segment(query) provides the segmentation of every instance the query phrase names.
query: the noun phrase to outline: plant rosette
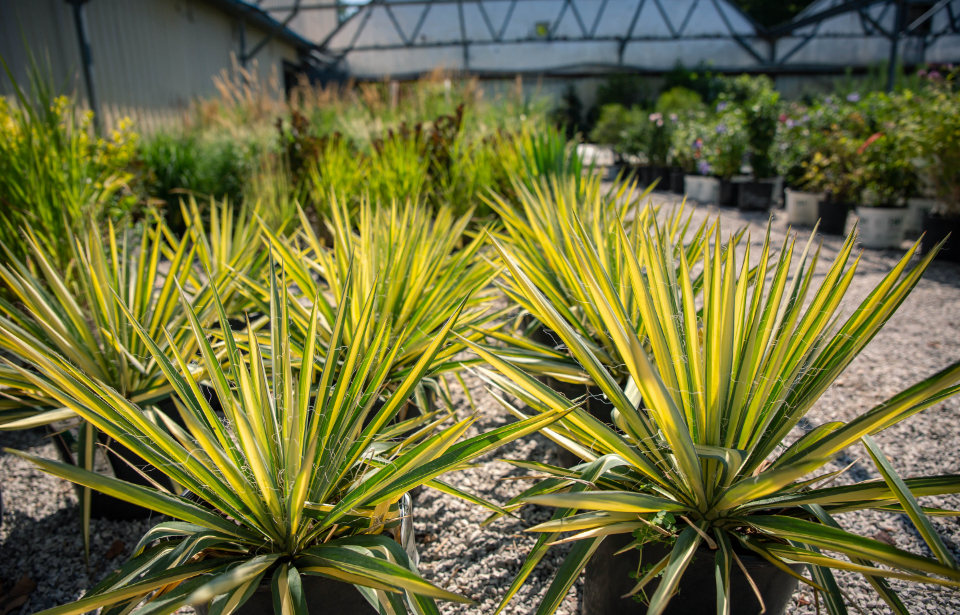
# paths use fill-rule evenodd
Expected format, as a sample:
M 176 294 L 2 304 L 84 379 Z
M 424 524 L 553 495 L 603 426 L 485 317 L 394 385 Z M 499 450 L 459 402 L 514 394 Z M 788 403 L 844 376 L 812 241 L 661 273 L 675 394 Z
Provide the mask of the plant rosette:
M 178 294 L 178 286 L 189 290 L 190 304 L 204 325 L 214 317 L 211 292 L 216 285 L 226 295 L 232 285 L 225 274 L 201 280 L 192 267 L 199 245 L 189 240 L 170 244 L 165 224 L 143 225 L 139 233 L 119 231 L 110 223 L 104 233 L 92 222 L 80 236 L 69 233 L 65 236 L 77 265 L 72 281 L 56 268 L 54 257 L 29 225 L 24 231 L 33 269 L 7 249 L 8 264 L 0 266 L 0 276 L 17 302 L 0 301 L 0 346 L 16 363 L 8 358 L 0 368 L 5 391 L 17 400 L 0 408 L 0 430 L 17 430 L 57 424 L 55 442 L 64 460 L 91 471 L 99 459 L 107 462 L 106 471 L 148 484 L 153 478 L 146 479 L 127 465 L 135 457 L 120 445 L 102 452 L 97 443 L 110 445 L 107 434 L 83 418 L 84 404 L 57 380 L 51 360 L 65 360 L 130 401 L 153 411 L 153 405 L 167 410 L 174 390 L 157 362 L 146 359 L 149 350 L 116 306 L 118 296 L 170 357 L 174 347 L 189 356 L 197 351 L 197 342 L 189 332 Z M 101 501 L 94 507 L 92 490 L 77 486 L 85 549 L 89 548 L 89 524 L 91 515 L 145 515 L 150 511 L 110 510 L 110 503 Z M 194 364 L 193 377 L 202 379 L 205 370 Z M 161 258 L 167 259 L 165 276 L 157 270 Z
M 671 237 L 652 229 L 635 238 L 620 230 L 616 239 L 625 244 L 627 278 L 612 277 L 589 237 L 581 232 L 572 240 L 589 302 L 596 305 L 630 375 L 631 385 L 621 388 L 506 246 L 496 245 L 527 301 L 537 304 L 544 321 L 577 355 L 614 407 L 615 428 L 607 427 L 579 408 L 543 432 L 548 435 L 570 434 L 590 450 L 585 462 L 572 470 L 518 461 L 513 464 L 549 476 L 503 506 L 509 511 L 531 503 L 555 508 L 553 519 L 528 529 L 539 537 L 499 607 L 503 610 L 553 544 L 574 543 L 545 594 L 539 613 L 554 613 L 586 565 L 609 536 L 640 533 L 629 545 L 642 548 L 653 537 L 670 540 L 672 548 L 643 563 L 629 594 L 646 602 L 648 615 L 664 613 L 702 544 L 706 545 L 715 574 L 717 614 L 741 613 L 750 606 L 731 603 L 734 572 L 743 568 L 738 549 L 747 550 L 821 593 L 831 614 L 845 613 L 844 598 L 832 570 L 847 570 L 862 574 L 894 612 L 905 611 L 888 578 L 960 588 L 960 568 L 930 523 L 928 515 L 957 516 L 960 512 L 919 505 L 917 497 L 960 492 L 960 476 L 948 475 L 900 479 L 872 436 L 960 392 L 960 361 L 848 422 L 825 422 L 791 443 L 786 439 L 793 428 L 881 328 L 914 287 L 934 257 L 933 252 L 908 269 L 919 246 L 915 244 L 845 322 L 836 316 L 857 267 L 855 230 L 815 285 L 819 248 L 787 238 L 777 255 L 766 238 L 755 261 L 766 265 L 752 270 L 749 241 L 741 265 L 734 250 L 722 251 L 719 228 L 705 260 L 702 302 L 695 299 L 693 277 L 682 253 L 676 260 Z M 496 351 L 473 346 L 497 371 L 480 371 L 485 379 L 525 407 L 503 403 L 519 419 L 569 407 L 572 402 L 548 388 Z M 863 509 L 907 515 L 935 557 L 923 557 L 841 529 L 839 515 Z M 862 442 L 883 479 L 835 487 L 826 484 L 849 468 L 828 466 L 849 447 Z M 618 298 L 628 285 L 637 296 L 645 333 L 638 334 Z M 810 569 L 810 579 L 796 573 L 797 563 Z
M 270 275 L 270 335 L 261 347 L 249 322 L 245 333 L 233 333 L 219 296 L 213 295 L 227 365 L 223 366 L 185 292 L 178 292 L 188 324 L 224 414 L 215 414 L 188 367 L 195 355 L 164 351 L 121 301 L 118 307 L 176 392 L 184 429 L 171 420 L 156 421 L 105 384 L 85 374 L 66 359 L 27 349 L 27 360 L 48 366 L 49 376 L 79 403 L 76 412 L 160 470 L 195 497 L 180 497 L 165 489 L 138 486 L 19 451 L 8 451 L 35 463 L 44 471 L 171 517 L 150 530 L 136 547 L 132 559 L 75 602 L 45 611 L 45 615 L 77 615 L 102 607 L 117 612 L 172 613 L 182 606 L 209 603 L 211 613 L 231 613 L 242 606 L 262 582 L 269 580 L 278 613 L 306 614 L 301 575 L 314 575 L 354 585 L 378 612 L 436 614 L 435 599 L 470 602 L 425 580 L 391 532 L 400 522 L 399 500 L 412 489 L 425 484 L 505 513 L 502 509 L 440 482 L 439 477 L 514 439 L 531 434 L 566 414 L 562 411 L 511 424 L 472 438 L 460 440 L 475 419 L 434 412 L 395 426 L 392 420 L 428 371 L 467 301 L 462 301 L 384 405 L 367 423 L 392 361 L 347 340 L 347 314 L 351 308 L 349 289 L 343 290 L 330 334 L 331 353 L 318 371 L 315 353 L 323 340 L 320 309 L 314 302 L 304 348 L 294 348 L 289 329 L 291 302 L 277 272 Z M 374 289 L 360 303 L 363 315 L 351 334 L 384 338 L 389 326 L 373 320 Z M 245 336 L 248 350 L 243 353 L 238 342 Z

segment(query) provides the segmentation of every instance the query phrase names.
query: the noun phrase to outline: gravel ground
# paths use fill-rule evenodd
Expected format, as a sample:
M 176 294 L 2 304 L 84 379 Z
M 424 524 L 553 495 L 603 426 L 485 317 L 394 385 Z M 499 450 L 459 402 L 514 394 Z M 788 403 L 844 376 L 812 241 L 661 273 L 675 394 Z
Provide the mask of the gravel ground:
M 36 470 L 13 456 L 0 453 L 0 470 L 5 508 L 0 537 L 0 580 L 7 591 L 20 576 L 29 575 L 38 585 L 19 612 L 24 615 L 74 599 L 124 559 L 151 522 L 94 522 L 89 568 L 83 562 L 76 500 L 71 487 Z M 899 311 L 812 410 L 795 435 L 828 420 L 848 421 L 891 395 L 960 358 L 960 265 L 935 262 Z M 424 492 L 416 499 L 416 530 L 420 546 L 422 571 L 427 578 L 476 600 L 476 606 L 440 605 L 443 613 L 493 613 L 535 539 L 522 530 L 549 517 L 549 510 L 527 506 L 519 520 L 500 520 L 483 529 L 478 525 L 487 516 L 483 510 L 437 492 Z M 960 398 L 954 398 L 889 429 L 876 439 L 903 477 L 960 472 Z M 555 460 L 551 443 L 539 435 L 514 443 L 487 457 L 481 466 L 446 477 L 452 484 L 502 503 L 531 484 L 526 480 L 505 480 L 525 474 L 499 459 Z M 906 550 L 931 555 L 905 515 L 858 513 L 841 516 L 841 525 L 864 536 L 879 536 Z M 904 252 L 865 250 L 845 304 L 848 312 L 877 284 Z M 938 587 L 914 586 L 893 582 L 912 613 L 960 613 L 960 593 Z M 507 613 L 533 613 L 567 550 L 567 545 L 554 548 L 507 608 Z M 511 420 L 472 376 L 465 378 L 480 412 L 472 433 L 492 429 Z M 890 612 L 861 576 L 839 573 L 839 579 L 858 611 L 871 614 Z M 54 447 L 37 432 L 0 433 L 0 445 L 54 458 Z M 756 247 L 762 239 L 767 215 L 720 211 L 726 232 L 748 223 Z M 837 468 L 859 460 L 840 482 L 858 481 L 878 476 L 863 451 L 851 448 L 848 456 L 836 461 Z M 947 546 L 960 559 L 960 521 L 941 517 L 933 522 Z M 798 614 L 815 613 L 812 593 L 800 589 L 787 612 Z M 558 612 L 569 615 L 581 612 L 582 579 L 566 598 Z M 925 504 L 960 509 L 960 496 L 926 499 Z M 773 234 L 777 244 L 787 231 L 782 210 L 774 214 Z M 824 261 L 834 257 L 842 239 L 824 236 Z M 464 398 L 455 396 L 461 417 L 471 411 Z M 716 215 L 716 208 L 698 207 L 695 216 Z M 801 241 L 810 233 L 800 230 Z

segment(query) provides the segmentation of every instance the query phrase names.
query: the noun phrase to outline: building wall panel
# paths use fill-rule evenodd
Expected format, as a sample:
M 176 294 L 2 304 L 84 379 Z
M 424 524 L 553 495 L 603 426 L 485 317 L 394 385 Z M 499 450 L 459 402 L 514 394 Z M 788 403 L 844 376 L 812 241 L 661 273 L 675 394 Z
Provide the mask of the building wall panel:
M 160 113 L 186 108 L 195 98 L 217 95 L 213 77 L 232 66 L 232 55 L 240 52 L 240 33 L 237 19 L 202 0 L 92 0 L 85 5 L 93 66 L 94 82 L 100 104 L 109 112 Z M 48 60 L 51 77 L 68 92 L 76 91 L 82 103 L 87 100 L 81 70 L 81 60 L 71 7 L 62 0 L 32 0 L 0 3 L 0 51 L 21 86 L 28 84 L 28 55 L 20 34 L 22 30 L 33 54 L 46 65 Z M 258 53 L 256 64 L 259 82 L 267 85 L 273 72 L 282 76 L 282 61 L 297 62 L 296 49 L 275 38 Z M 257 44 L 266 33 L 248 24 L 246 28 L 247 50 Z M 12 86 L 4 75 L 0 80 L 0 93 L 11 94 Z

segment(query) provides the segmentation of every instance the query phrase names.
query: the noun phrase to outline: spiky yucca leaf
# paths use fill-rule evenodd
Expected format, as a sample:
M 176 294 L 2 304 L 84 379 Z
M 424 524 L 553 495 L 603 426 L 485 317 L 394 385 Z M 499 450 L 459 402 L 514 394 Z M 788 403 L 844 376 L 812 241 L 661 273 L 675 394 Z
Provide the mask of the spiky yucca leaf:
M 819 251 L 809 243 L 796 255 L 795 240 L 786 239 L 778 257 L 771 259 L 769 231 L 756 260 L 767 264 L 757 275 L 751 274 L 751 245 L 748 241 L 740 265 L 734 250 L 724 251 L 717 228 L 712 245 L 702 238 L 704 255 L 702 309 L 695 302 L 693 274 L 683 250 L 678 254 L 669 235 L 654 224 L 631 237 L 621 227 L 617 238 L 626 253 L 626 279 L 616 284 L 603 260 L 602 254 L 582 225 L 570 235 L 586 299 L 596 306 L 604 327 L 646 403 L 640 408 L 598 367 L 600 360 L 583 341 L 575 323 L 569 323 L 525 269 L 515 252 L 494 241 L 524 299 L 538 306 L 544 321 L 570 347 L 578 347 L 598 377 L 599 388 L 614 403 L 617 429 L 607 428 L 577 409 L 550 430 L 564 433 L 597 459 L 572 471 L 544 466 L 538 469 L 554 475 L 504 507 L 509 511 L 524 503 L 537 503 L 559 508 L 555 520 L 530 529 L 554 537 L 566 527 L 577 532 L 569 540 L 595 542 L 612 533 L 631 533 L 637 525 L 655 521 L 653 511 L 672 511 L 691 523 L 677 537 L 675 548 L 647 611 L 655 615 L 664 610 L 694 551 L 705 540 L 729 550 L 729 543 L 739 543 L 787 571 L 786 563 L 808 564 L 820 591 L 834 591 L 829 568 L 852 569 L 865 574 L 892 607 L 900 601 L 885 582 L 885 577 L 960 587 L 960 571 L 916 505 L 915 497 L 960 492 L 960 475 L 900 480 L 874 449 L 871 452 L 887 480 L 817 489 L 815 483 L 836 473 L 809 478 L 844 449 L 960 391 L 960 362 L 945 369 L 848 423 L 831 423 L 816 429 L 777 454 L 789 431 L 880 329 L 917 283 L 936 250 L 908 271 L 916 244 L 845 322 L 839 314 L 840 303 L 856 271 L 856 261 L 848 267 L 857 233 L 851 234 L 818 285 L 814 283 Z M 865 508 L 908 513 L 941 562 L 918 556 L 842 530 L 829 515 Z M 484 378 L 541 413 L 569 403 L 498 354 L 472 343 L 473 348 L 502 373 L 484 371 Z M 717 558 L 721 613 L 729 613 L 730 556 Z M 503 608 L 547 549 L 537 547 L 501 605 Z M 644 325 L 643 335 L 625 315 L 629 314 L 620 297 L 634 296 Z M 557 588 L 567 587 L 589 558 L 563 569 L 553 583 Z M 820 548 L 850 556 L 854 565 L 821 553 Z M 601 463 L 605 470 L 586 481 L 593 489 L 579 489 Z M 540 612 L 552 612 L 556 606 L 545 601 Z M 833 613 L 842 595 L 827 601 Z
M 619 384 L 625 385 L 629 377 L 621 351 L 606 332 L 601 306 L 594 303 L 582 281 L 588 265 L 577 259 L 576 237 L 570 230 L 580 222 L 582 231 L 596 248 L 598 262 L 619 292 L 623 318 L 643 338 L 644 331 L 639 302 L 641 298 L 630 283 L 630 258 L 637 258 L 636 254 L 628 255 L 625 249 L 637 245 L 638 233 L 654 224 L 660 208 L 641 204 L 651 188 L 638 194 L 636 181 L 622 181 L 605 193 L 598 175 L 581 179 L 554 179 L 527 186 L 514 177 L 517 204 L 495 195 L 489 204 L 501 217 L 505 229 L 492 235 L 501 245 L 508 246 L 513 257 L 549 301 L 551 305 L 578 333 L 582 343 L 562 349 L 556 347 L 561 341 L 547 324 L 541 306 L 527 297 L 515 278 L 508 276 L 501 282 L 505 293 L 538 322 L 509 330 L 489 330 L 487 336 L 507 345 L 507 353 L 529 372 L 553 377 L 562 382 L 596 384 L 597 375 L 591 372 L 583 352 L 589 350 Z M 688 263 L 697 263 L 703 256 L 703 237 L 714 230 L 716 223 L 705 220 L 698 228 L 692 228 L 692 214 L 686 216 L 682 204 L 668 216 L 660 232 L 670 237 L 677 256 L 682 250 Z M 628 225 L 633 242 L 626 245 L 618 239 L 618 226 L 630 213 L 634 214 Z M 527 336 L 541 325 L 551 332 L 534 340 Z M 694 293 L 699 293 L 701 277 L 691 281 Z
M 295 242 L 267 232 L 273 253 L 297 288 L 289 291 L 293 299 L 290 312 L 294 351 L 298 353 L 308 328 L 310 311 L 315 305 L 322 317 L 318 325 L 317 360 L 321 361 L 331 353 L 331 331 L 340 295 L 366 296 L 373 291 L 372 318 L 386 327 L 381 338 L 368 329 L 359 333 L 367 306 L 354 301 L 345 312 L 344 341 L 365 350 L 400 348 L 386 370 L 387 393 L 394 390 L 456 309 L 461 297 L 470 295 L 452 330 L 459 335 L 480 339 L 471 327 L 482 326 L 499 316 L 488 309 L 496 291 L 488 287 L 497 273 L 484 254 L 484 240 L 481 236 L 460 245 L 471 219 L 470 213 L 458 218 L 448 206 L 435 211 L 416 203 L 378 207 L 364 199 L 354 217 L 345 204 L 333 199 L 327 224 L 334 246 L 327 248 L 313 230 L 301 210 L 302 232 Z M 465 347 L 456 339 L 437 356 L 430 372 L 436 376 L 462 369 L 463 362 L 452 358 Z M 247 280 L 248 292 L 261 311 L 266 309 L 268 288 Z
M 302 613 L 302 601 L 290 599 L 290 579 L 308 573 L 369 587 L 386 612 L 437 613 L 433 598 L 470 602 L 421 578 L 397 542 L 386 534 L 397 524 L 397 503 L 406 492 L 508 442 L 550 424 L 565 412 L 546 413 L 464 441 L 461 437 L 475 419 L 439 421 L 410 438 L 396 439 L 389 423 L 430 368 L 467 301 L 462 299 L 381 409 L 372 411 L 391 362 L 380 360 L 378 346 L 360 351 L 345 338 L 352 297 L 346 289 L 339 299 L 331 330 L 331 354 L 319 360 L 321 310 L 316 304 L 310 314 L 308 346 L 299 359 L 293 353 L 288 326 L 292 302 L 277 292 L 271 293 L 270 313 L 280 315 L 270 333 L 270 357 L 262 355 L 258 343 L 243 352 L 218 298 L 214 296 L 229 366 L 222 366 L 186 293 L 179 293 L 192 335 L 225 416 L 217 415 L 204 396 L 188 365 L 196 357 L 179 352 L 164 331 L 172 358 L 122 302 L 118 305 L 176 392 L 185 430 L 169 421 L 167 432 L 111 387 L 89 376 L 63 358 L 33 351 L 28 358 L 43 367 L 60 388 L 59 401 L 78 400 L 77 412 L 193 493 L 191 498 L 137 486 L 20 452 L 48 472 L 172 517 L 145 535 L 132 561 L 78 602 L 46 611 L 48 615 L 78 614 L 101 606 L 128 611 L 150 596 L 145 613 L 171 613 L 185 604 L 225 601 L 228 613 L 240 606 L 265 575 L 273 575 L 278 601 Z M 382 336 L 388 323 L 374 323 L 368 309 L 352 331 L 357 337 Z M 375 302 L 375 288 L 361 298 L 367 308 Z M 283 280 L 270 279 L 272 289 L 283 288 Z
M 202 288 L 207 275 L 211 275 L 221 292 L 221 298 L 228 313 L 232 316 L 241 314 L 253 306 L 240 292 L 235 285 L 227 284 L 238 274 L 253 279 L 260 279 L 269 260 L 269 251 L 264 248 L 262 228 L 259 220 L 261 213 L 261 203 L 251 203 L 245 200 L 238 208 L 225 199 L 218 201 L 212 197 L 206 210 L 206 219 L 192 194 L 185 203 L 181 201 L 181 215 L 187 226 L 183 240 L 195 245 L 195 256 L 202 267 L 191 272 L 189 289 Z M 181 241 L 163 226 L 170 247 L 164 253 L 169 257 L 180 245 Z

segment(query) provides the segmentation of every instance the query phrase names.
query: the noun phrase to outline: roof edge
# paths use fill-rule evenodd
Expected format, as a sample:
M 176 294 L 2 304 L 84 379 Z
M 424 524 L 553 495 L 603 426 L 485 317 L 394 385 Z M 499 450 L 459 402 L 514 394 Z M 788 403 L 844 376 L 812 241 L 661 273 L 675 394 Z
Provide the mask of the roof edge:
M 309 51 L 315 49 L 316 45 L 302 37 L 283 25 L 258 6 L 242 0 L 202 0 L 208 4 L 216 7 L 232 15 L 249 20 L 253 24 L 258 25 L 269 33 L 273 33 L 276 38 L 286 42 L 300 51 Z

